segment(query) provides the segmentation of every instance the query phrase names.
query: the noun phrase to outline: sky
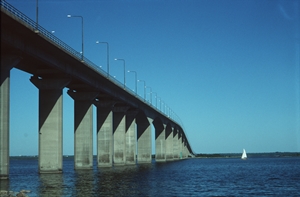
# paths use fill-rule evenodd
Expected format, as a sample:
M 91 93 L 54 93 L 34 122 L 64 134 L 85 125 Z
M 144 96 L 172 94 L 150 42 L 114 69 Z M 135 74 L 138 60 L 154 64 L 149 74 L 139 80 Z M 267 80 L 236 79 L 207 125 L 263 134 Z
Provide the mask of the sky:
M 300 0 L 294 0 L 164 0 L 58 0 L 38 0 L 38 23 L 77 51 L 81 52 L 81 18 L 67 18 L 68 14 L 82 16 L 84 21 L 84 56 L 106 71 L 106 44 L 96 44 L 96 41 L 109 42 L 110 66 L 110 74 L 123 84 L 123 62 L 114 61 L 114 57 L 124 59 L 126 63 L 126 70 L 136 71 L 138 79 L 143 80 L 159 97 L 157 105 L 164 103 L 179 116 L 190 144 L 195 153 L 240 153 L 244 147 L 248 152 L 300 152 L 300 29 Z M 38 90 L 29 80 L 31 75 L 16 69 L 11 69 L 10 155 L 38 155 Z M 63 102 L 63 155 L 74 155 L 74 102 L 66 93 L 65 87 Z M 36 20 L 36 0 L 6 0 L 31 19 Z M 133 73 L 126 73 L 126 87 L 135 90 L 135 78 Z M 137 94 L 143 97 L 144 92 L 143 83 L 137 83 Z M 94 154 L 96 154 L 96 121 L 94 121 Z M 152 103 L 156 105 L 155 94 L 152 93 Z M 150 98 L 150 88 L 146 92 L 148 101 Z M 97 112 L 94 106 L 94 120 Z

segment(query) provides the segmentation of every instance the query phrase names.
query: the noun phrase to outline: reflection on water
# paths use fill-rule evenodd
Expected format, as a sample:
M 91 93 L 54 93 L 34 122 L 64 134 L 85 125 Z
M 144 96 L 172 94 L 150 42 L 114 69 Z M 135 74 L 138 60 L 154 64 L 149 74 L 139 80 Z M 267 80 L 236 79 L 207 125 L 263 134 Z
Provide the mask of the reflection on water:
M 63 184 L 64 186 L 63 179 L 63 175 L 60 173 L 56 173 L 58 174 L 39 174 L 39 181 L 38 191 L 39 196 L 43 197 L 46 196 L 62 196 L 63 194 Z
M 0 187 L 0 191 L 8 191 L 10 187 L 9 188 L 10 181 L 5 179 L 3 180 L 0 179 L 1 182 Z
M 109 196 L 113 195 L 114 196 L 151 196 L 151 190 L 157 186 L 154 181 L 155 177 L 151 177 L 151 171 L 153 170 L 155 163 L 150 164 L 119 166 L 104 168 L 99 168 L 79 170 L 68 169 L 68 170 L 61 174 L 39 174 L 38 177 L 38 185 L 36 193 L 40 196 Z
M 95 184 L 96 186 L 97 180 L 95 174 L 93 170 L 76 170 L 74 174 L 74 178 L 72 187 L 70 184 L 70 187 L 74 188 L 72 195 L 73 196 L 82 196 L 82 194 L 85 194 L 87 196 L 92 196 L 93 193 L 95 193 L 94 188 Z
M 152 164 L 146 165 L 142 165 L 136 166 L 135 165 L 129 166 L 119 166 L 111 168 L 100 169 L 97 174 L 98 182 L 97 180 L 96 193 L 99 195 L 107 196 L 112 194 L 112 191 L 114 191 L 113 194 L 117 196 L 122 196 L 126 195 L 135 196 L 143 195 L 144 191 L 148 190 L 146 187 L 147 178 L 142 174 L 148 172 L 152 168 Z
M 160 163 L 153 162 L 149 164 L 125 166 L 118 166 L 106 168 L 97 168 L 94 162 L 94 169 L 86 170 L 74 170 L 74 160 L 69 158 L 64 158 L 64 169 L 62 174 L 38 174 L 37 168 L 38 166 L 36 159 L 30 160 L 11 159 L 10 180 L 1 180 L 1 190 L 11 190 L 16 192 L 24 189 L 32 191 L 27 195 L 31 197 L 36 196 L 55 196 L 59 197 L 70 196 L 173 196 L 260 196 L 270 195 L 287 196 L 300 196 L 300 158 L 266 158 L 248 159 L 246 162 L 239 159 L 191 159 Z

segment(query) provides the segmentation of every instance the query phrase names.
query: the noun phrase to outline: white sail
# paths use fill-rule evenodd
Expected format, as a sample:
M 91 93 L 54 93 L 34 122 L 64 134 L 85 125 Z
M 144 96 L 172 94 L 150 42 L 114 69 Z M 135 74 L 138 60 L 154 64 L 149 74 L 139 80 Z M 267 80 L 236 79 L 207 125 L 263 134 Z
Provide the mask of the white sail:
M 243 153 L 242 154 L 241 159 L 247 159 L 247 155 L 245 149 L 243 149 Z

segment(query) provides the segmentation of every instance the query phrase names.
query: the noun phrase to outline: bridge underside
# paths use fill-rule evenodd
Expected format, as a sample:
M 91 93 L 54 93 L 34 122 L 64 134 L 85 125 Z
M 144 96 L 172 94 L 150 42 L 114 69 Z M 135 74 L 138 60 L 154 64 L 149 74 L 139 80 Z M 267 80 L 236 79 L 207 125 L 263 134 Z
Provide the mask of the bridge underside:
M 127 105 L 111 99 L 96 91 L 84 89 L 85 91 L 78 89 L 76 91 L 69 89 L 68 93 L 74 101 L 74 155 L 75 169 L 91 169 L 93 166 L 93 117 L 92 109 L 94 104 L 97 110 L 97 163 L 98 167 L 109 167 L 115 165 L 132 165 L 138 163 L 152 163 L 151 123 L 155 129 L 155 158 L 157 162 L 162 162 L 179 159 L 186 158 L 189 153 L 185 143 L 179 137 L 178 130 L 169 124 L 164 124 L 158 117 L 154 120 L 146 116 L 144 112 L 138 109 L 134 109 Z M 61 173 L 63 169 L 62 164 L 63 155 L 62 150 L 62 142 L 63 126 L 62 117 L 63 111 L 62 102 L 63 96 L 62 91 L 70 82 L 70 78 L 44 78 L 33 76 L 29 80 L 39 89 L 39 154 L 39 173 Z M 0 88 L 1 98 L 0 106 L 1 112 L 1 123 L 0 138 L 1 142 L 0 151 L 1 151 L 0 164 L 1 178 L 8 178 L 9 172 L 9 108 L 10 102 L 9 98 L 10 92 L 9 86 L 10 82 L 10 69 L 14 67 L 19 63 L 21 59 L 14 56 L 1 56 L 1 84 Z

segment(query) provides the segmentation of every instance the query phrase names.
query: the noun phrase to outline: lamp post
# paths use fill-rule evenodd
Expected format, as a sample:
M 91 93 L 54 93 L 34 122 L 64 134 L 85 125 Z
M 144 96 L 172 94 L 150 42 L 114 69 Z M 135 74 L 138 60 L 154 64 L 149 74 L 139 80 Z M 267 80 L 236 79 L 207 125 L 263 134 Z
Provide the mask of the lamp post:
M 147 88 L 151 89 L 150 90 L 150 103 L 152 106 L 152 88 L 147 86 Z
M 135 93 L 137 96 L 137 72 L 135 71 L 128 70 L 128 72 L 131 72 L 135 74 Z
M 161 102 L 163 106 L 161 111 L 164 113 L 165 113 L 164 109 L 164 105 L 165 105 L 163 101 L 161 99 Z
M 154 95 L 155 93 L 155 102 L 156 100 L 155 104 L 156 109 L 157 107 L 157 93 L 156 92 L 152 92 Z
M 36 0 L 36 28 L 35 33 L 39 33 L 38 26 L 38 0 Z
M 168 118 L 169 116 L 169 110 L 168 112 L 169 107 L 166 105 L 165 104 L 166 109 L 165 107 L 165 113 L 167 116 Z
M 84 53 L 84 39 L 83 38 L 84 38 L 83 34 L 84 36 L 83 25 L 83 17 L 81 16 L 71 15 L 67 15 L 68 18 L 76 17 L 81 18 L 82 23 L 82 63 L 84 60 L 83 61 Z
M 107 78 L 109 78 L 109 46 L 108 42 L 102 42 L 96 41 L 96 44 L 106 44 L 107 48 Z
M 125 60 L 124 59 L 120 59 L 116 58 L 113 60 L 116 60 L 123 61 L 124 73 L 124 90 L 125 88 L 126 84 L 125 86 L 126 82 L 126 78 L 125 74 L 126 76 L 125 71 Z
M 161 112 L 161 97 L 156 97 L 159 98 L 159 102 L 160 106 L 159 109 Z
M 143 80 L 138 80 L 138 82 L 144 82 L 144 101 L 146 101 L 146 82 Z

